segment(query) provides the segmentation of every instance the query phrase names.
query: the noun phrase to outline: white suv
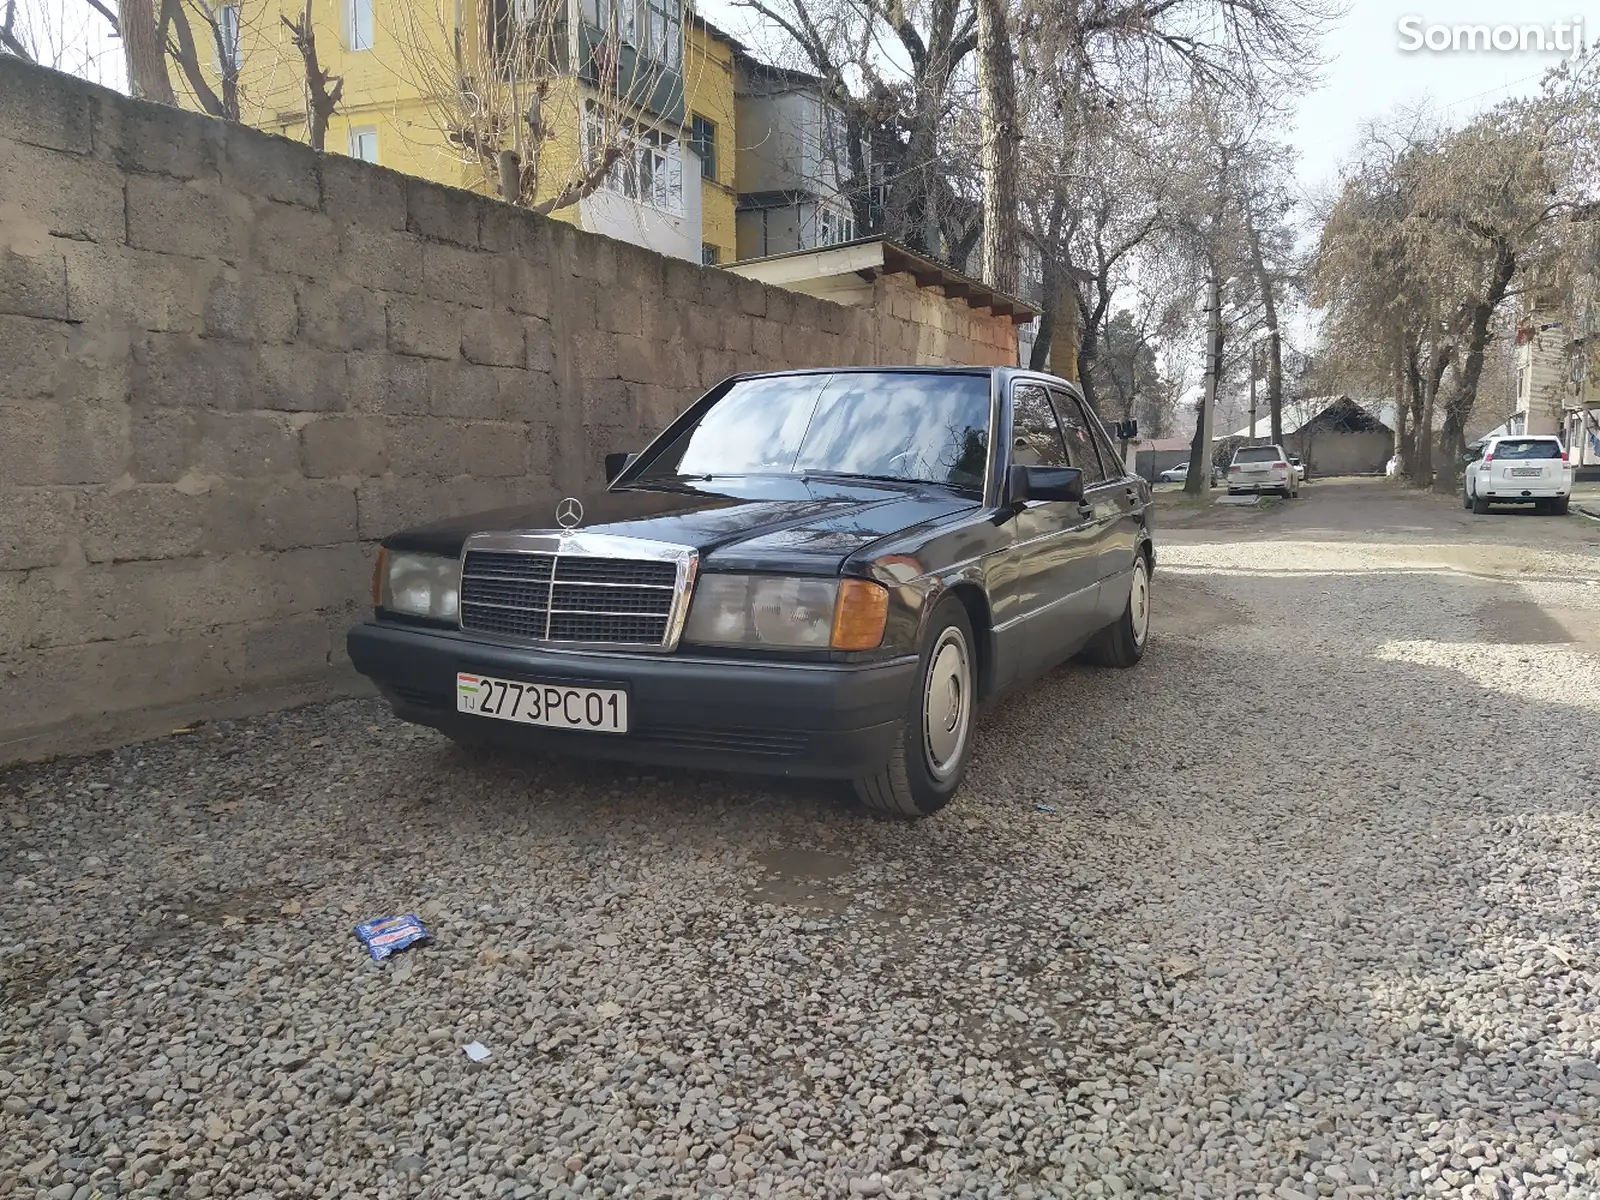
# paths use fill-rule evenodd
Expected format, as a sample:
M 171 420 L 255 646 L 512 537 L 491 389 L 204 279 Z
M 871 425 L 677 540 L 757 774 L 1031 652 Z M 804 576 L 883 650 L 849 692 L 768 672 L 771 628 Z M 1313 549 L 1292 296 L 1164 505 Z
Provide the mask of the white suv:
M 1463 477 L 1463 506 L 1479 514 L 1488 513 L 1491 504 L 1532 504 L 1538 513 L 1567 514 L 1574 477 L 1566 451 L 1559 438 L 1547 435 L 1516 435 L 1489 439 L 1469 455 Z
M 1297 496 L 1299 487 L 1299 474 L 1279 445 L 1239 447 L 1228 470 L 1228 494 L 1276 492 L 1285 498 Z

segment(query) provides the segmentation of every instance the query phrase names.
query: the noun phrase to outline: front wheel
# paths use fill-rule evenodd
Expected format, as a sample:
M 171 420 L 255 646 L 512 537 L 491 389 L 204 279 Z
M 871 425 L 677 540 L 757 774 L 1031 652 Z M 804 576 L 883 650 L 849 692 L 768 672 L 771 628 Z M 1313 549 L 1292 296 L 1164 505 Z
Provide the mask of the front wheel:
M 919 817 L 938 811 L 953 797 L 963 778 L 970 752 L 977 698 L 974 641 L 968 614 L 960 601 L 952 597 L 941 602 L 932 615 L 922 653 L 916 686 L 887 762 L 876 773 L 854 780 L 856 795 L 865 806 L 894 816 Z
M 1086 649 L 1084 656 L 1090 662 L 1109 667 L 1130 668 L 1142 659 L 1148 637 L 1151 598 L 1149 564 L 1142 552 L 1136 558 L 1132 574 L 1129 596 L 1122 615 L 1095 638 Z

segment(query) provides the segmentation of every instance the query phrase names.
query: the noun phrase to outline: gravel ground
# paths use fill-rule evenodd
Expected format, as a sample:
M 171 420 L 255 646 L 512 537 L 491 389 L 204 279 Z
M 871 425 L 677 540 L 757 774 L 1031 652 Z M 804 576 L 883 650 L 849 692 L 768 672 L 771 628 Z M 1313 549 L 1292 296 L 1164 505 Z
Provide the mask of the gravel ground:
M 965 794 L 939 817 L 911 826 L 870 819 L 810 787 L 469 755 L 363 701 L 299 710 L 0 775 L 0 1195 L 39 1196 L 906 1196 L 1600 1196 L 1600 817 L 1600 529 L 1576 519 L 1480 518 L 1382 485 L 1321 483 L 1292 505 L 1191 518 L 1161 541 L 1156 628 L 1147 660 L 1132 674 L 1068 668 L 988 715 Z M 377 966 L 350 934 L 355 920 L 416 910 L 434 939 Z M 474 1039 L 492 1051 L 481 1065 L 461 1052 Z

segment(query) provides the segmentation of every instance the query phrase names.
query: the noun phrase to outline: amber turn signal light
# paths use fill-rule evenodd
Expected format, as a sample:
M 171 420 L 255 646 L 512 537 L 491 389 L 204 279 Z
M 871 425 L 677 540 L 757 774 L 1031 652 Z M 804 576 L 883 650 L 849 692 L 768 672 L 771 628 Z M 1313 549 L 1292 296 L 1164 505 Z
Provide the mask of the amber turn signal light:
M 831 635 L 831 648 L 838 650 L 866 650 L 875 648 L 881 643 L 886 623 L 889 597 L 888 589 L 871 581 L 847 578 L 841 581 Z
M 382 587 L 387 561 L 387 548 L 380 547 L 376 558 L 372 581 L 372 601 L 374 609 L 382 607 Z

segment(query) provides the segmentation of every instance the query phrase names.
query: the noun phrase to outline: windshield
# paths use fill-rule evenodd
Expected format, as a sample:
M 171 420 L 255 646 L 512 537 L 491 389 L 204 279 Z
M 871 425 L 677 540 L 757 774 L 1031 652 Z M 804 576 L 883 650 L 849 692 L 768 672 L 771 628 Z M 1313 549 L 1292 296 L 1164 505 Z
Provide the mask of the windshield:
M 1268 446 L 1264 447 L 1249 447 L 1238 449 L 1234 461 L 1242 463 L 1253 463 L 1281 461 L 1279 450 L 1275 447 Z
M 1554 439 L 1540 438 L 1503 439 L 1495 445 L 1494 453 L 1497 458 L 1512 459 L 1559 459 L 1561 455 L 1560 443 Z
M 990 385 L 987 375 L 878 372 L 770 376 L 739 381 L 696 422 L 651 460 L 640 478 L 716 475 L 830 473 L 922 481 L 981 492 L 988 452 Z

